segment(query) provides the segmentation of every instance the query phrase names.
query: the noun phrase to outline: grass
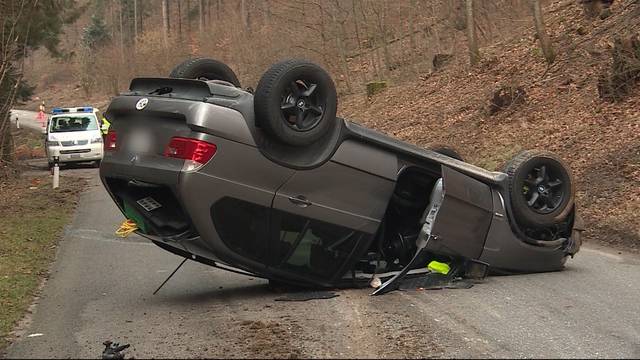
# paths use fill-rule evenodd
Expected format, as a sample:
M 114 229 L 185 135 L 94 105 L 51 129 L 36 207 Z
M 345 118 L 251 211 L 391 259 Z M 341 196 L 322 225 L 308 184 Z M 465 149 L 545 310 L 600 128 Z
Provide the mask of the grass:
M 64 228 L 71 220 L 79 194 L 85 184 L 84 180 L 62 182 L 61 187 L 52 191 L 49 177 L 26 177 L 22 176 L 7 183 L 0 183 L 0 246 L 0 351 L 7 345 L 6 337 L 21 318 L 31 303 L 41 281 L 46 274 L 50 263 L 54 259 L 58 241 L 61 237 Z
M 16 129 L 15 126 L 12 130 L 12 135 L 14 143 L 15 155 L 17 160 L 30 159 L 36 157 L 44 157 L 45 153 L 44 146 L 44 135 L 39 131 L 27 128 Z

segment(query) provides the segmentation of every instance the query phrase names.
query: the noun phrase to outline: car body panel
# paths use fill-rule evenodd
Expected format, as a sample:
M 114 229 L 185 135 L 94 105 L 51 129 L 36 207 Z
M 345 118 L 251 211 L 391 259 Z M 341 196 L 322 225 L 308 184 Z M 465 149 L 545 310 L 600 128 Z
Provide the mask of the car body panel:
M 377 147 L 354 140 L 347 139 L 342 142 L 331 159 L 332 161 L 393 181 L 397 179 L 399 167 L 398 158 L 395 154 L 383 150 Z
M 514 233 L 508 217 L 503 196 L 499 192 L 494 190 L 492 193 L 494 208 L 491 225 L 488 232 L 481 256 L 480 255 L 479 260 L 490 265 L 494 268 L 514 272 L 540 272 L 561 270 L 566 262 L 568 255 L 560 246 L 549 247 L 537 246 L 532 245 L 520 240 Z
M 298 171 L 277 191 L 274 203 L 274 208 L 316 219 L 321 219 L 338 225 L 372 234 L 376 232 L 384 215 L 390 197 L 394 187 L 395 182 L 330 161 L 317 168 Z M 296 198 L 306 199 L 308 203 L 298 201 L 296 204 Z

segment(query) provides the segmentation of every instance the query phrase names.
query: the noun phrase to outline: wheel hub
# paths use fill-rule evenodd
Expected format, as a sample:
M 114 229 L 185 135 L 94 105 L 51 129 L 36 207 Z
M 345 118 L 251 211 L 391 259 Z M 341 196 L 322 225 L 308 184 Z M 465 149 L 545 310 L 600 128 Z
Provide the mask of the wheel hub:
M 290 94 L 286 95 L 281 104 L 281 108 L 283 116 L 287 125 L 294 130 L 299 131 L 309 131 L 318 125 L 322 118 L 324 111 L 324 104 L 321 96 L 316 92 L 317 84 L 308 83 L 301 80 L 293 81 L 289 86 Z
M 556 171 L 552 166 L 543 165 L 539 167 L 532 169 L 525 181 L 525 186 L 523 194 L 528 206 L 537 213 L 546 214 L 553 212 L 561 205 L 566 195 L 562 185 L 563 183 Z

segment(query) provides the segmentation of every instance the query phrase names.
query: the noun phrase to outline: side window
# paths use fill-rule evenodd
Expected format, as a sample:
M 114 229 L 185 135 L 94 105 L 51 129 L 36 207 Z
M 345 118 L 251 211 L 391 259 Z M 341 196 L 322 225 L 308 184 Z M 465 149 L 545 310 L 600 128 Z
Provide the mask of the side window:
M 211 215 L 218 233 L 225 245 L 235 252 L 252 260 L 262 261 L 266 258 L 266 254 L 268 238 L 269 208 L 241 200 L 230 198 L 224 198 L 214 204 L 211 210 Z
M 274 213 L 275 225 L 279 226 L 279 239 L 276 246 L 276 261 L 275 266 L 283 270 L 294 271 L 299 273 L 327 279 L 334 277 L 338 271 L 342 268 L 346 261 L 350 260 L 356 246 L 367 235 L 363 233 L 339 226 L 273 209 Z

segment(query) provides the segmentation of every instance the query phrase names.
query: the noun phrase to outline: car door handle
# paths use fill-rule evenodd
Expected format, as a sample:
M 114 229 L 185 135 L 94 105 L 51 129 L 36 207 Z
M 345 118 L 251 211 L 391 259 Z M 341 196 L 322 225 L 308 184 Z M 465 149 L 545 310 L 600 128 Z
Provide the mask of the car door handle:
M 299 195 L 294 197 L 292 196 L 288 197 L 289 201 L 297 206 L 302 207 L 307 207 L 313 204 L 303 196 L 301 195 Z

